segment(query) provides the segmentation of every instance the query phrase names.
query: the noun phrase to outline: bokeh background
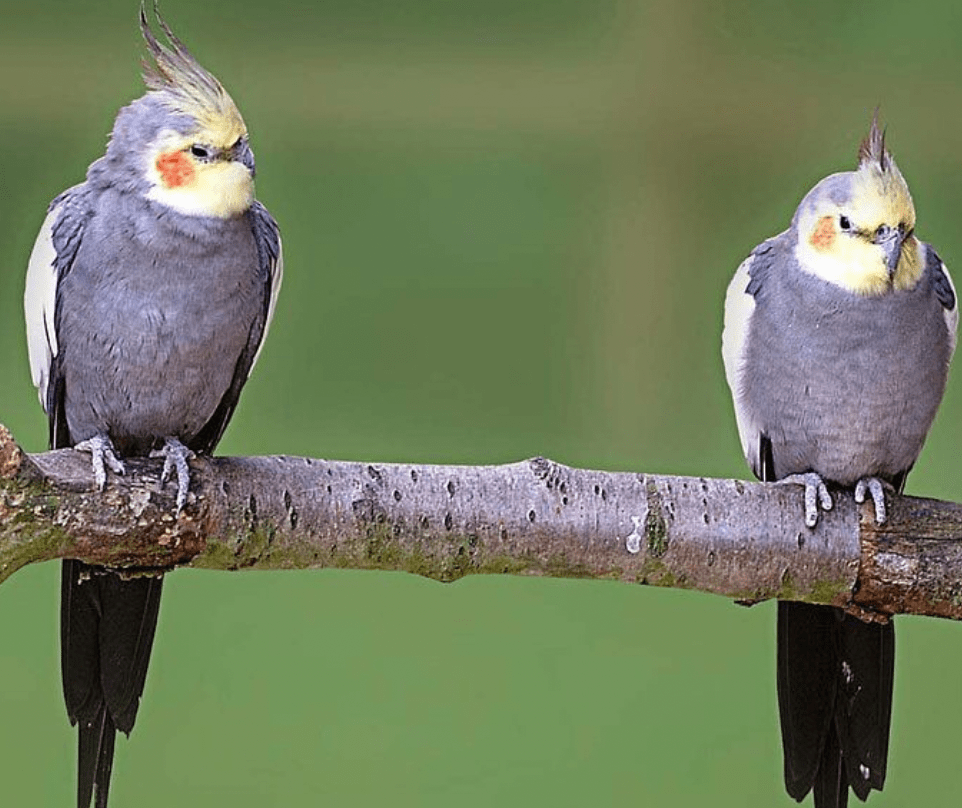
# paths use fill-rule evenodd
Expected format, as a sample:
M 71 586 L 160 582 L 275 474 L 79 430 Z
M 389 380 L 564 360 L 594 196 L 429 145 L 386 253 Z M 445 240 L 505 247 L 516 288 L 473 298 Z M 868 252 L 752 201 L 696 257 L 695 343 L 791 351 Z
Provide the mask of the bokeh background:
M 895 3 L 591 0 L 210 0 L 202 4 L 164 0 L 165 16 L 202 62 L 225 82 L 245 114 L 258 160 L 258 193 L 284 229 L 286 278 L 272 333 L 220 451 L 226 454 L 286 453 L 341 459 L 482 464 L 542 455 L 577 466 L 695 475 L 745 476 L 720 360 L 721 306 L 729 276 L 754 244 L 784 228 L 801 195 L 822 175 L 850 167 L 874 108 L 880 104 L 892 148 L 914 191 L 921 235 L 934 243 L 950 266 L 962 267 L 962 46 L 962 5 L 946 2 Z M 717 597 L 607 583 L 488 577 L 444 585 L 399 574 L 335 571 L 222 574 L 181 570 L 169 577 L 143 706 L 132 741 L 119 743 L 111 801 L 118 806 L 514 806 L 652 805 L 785 806 L 775 705 L 773 604 L 743 610 Z M 0 0 L 0 418 L 30 451 L 45 448 L 45 425 L 27 370 L 20 301 L 27 258 L 47 202 L 101 153 L 117 107 L 141 93 L 135 1 Z M 57 637 L 58 565 L 24 568 L 0 588 L 0 791 L 4 805 L 72 805 L 76 740 L 61 707 Z M 962 628 L 944 621 L 901 618 L 888 788 L 873 806 L 945 805 L 959 794 L 958 728 L 962 723 Z M 908 491 L 961 500 L 962 375 L 957 371 Z

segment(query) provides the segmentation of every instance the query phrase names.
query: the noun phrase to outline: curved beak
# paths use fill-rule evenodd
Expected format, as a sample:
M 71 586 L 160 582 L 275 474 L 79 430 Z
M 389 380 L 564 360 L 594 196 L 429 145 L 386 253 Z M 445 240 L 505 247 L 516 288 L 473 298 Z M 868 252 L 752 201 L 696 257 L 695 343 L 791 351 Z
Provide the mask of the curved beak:
M 247 167 L 250 172 L 252 178 L 255 176 L 255 163 L 254 156 L 249 144 L 245 138 L 238 142 L 231 150 L 230 155 L 232 160 L 240 163 Z
M 873 240 L 882 250 L 890 277 L 895 274 L 901 255 L 902 246 L 905 239 L 905 234 L 902 227 L 893 228 L 882 224 L 875 233 Z

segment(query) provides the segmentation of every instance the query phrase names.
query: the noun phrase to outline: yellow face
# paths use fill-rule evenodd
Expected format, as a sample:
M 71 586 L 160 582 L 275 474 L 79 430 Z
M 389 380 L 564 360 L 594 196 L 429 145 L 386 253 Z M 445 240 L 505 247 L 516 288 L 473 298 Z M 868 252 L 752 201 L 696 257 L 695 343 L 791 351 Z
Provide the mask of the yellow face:
M 913 289 L 923 271 L 921 247 L 914 235 L 915 210 L 907 185 L 893 162 L 884 173 L 874 165 L 864 165 L 851 174 L 851 191 L 848 201 L 841 205 L 824 196 L 803 212 L 797 222 L 799 239 L 795 253 L 803 269 L 853 293 L 869 296 L 881 295 L 893 290 Z
M 222 120 L 218 126 L 200 130 L 189 136 L 170 130 L 162 131 L 148 152 L 146 174 L 152 186 L 148 197 L 186 215 L 225 218 L 240 215 L 251 206 L 254 195 L 254 185 L 251 170 L 236 158 L 234 150 L 247 134 L 239 117 L 235 120 Z

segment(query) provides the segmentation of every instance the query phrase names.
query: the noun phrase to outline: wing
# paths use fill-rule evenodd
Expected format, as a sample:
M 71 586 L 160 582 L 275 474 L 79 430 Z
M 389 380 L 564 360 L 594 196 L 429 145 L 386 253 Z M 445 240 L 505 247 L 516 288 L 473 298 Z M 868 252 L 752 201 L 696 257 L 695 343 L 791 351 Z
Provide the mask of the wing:
M 40 230 L 29 259 L 24 297 L 24 307 L 27 335 L 27 344 L 32 380 L 38 392 L 41 405 L 47 411 L 47 394 L 52 361 L 58 352 L 58 348 L 54 315 L 58 274 L 56 268 L 56 254 L 53 243 L 52 231 L 61 211 L 60 206 L 51 206 Z
M 726 377 L 732 396 L 740 440 L 745 457 L 756 476 L 762 479 L 761 456 L 762 431 L 747 403 L 742 377 L 746 360 L 752 319 L 756 306 L 756 297 L 763 287 L 765 275 L 770 269 L 770 259 L 775 240 L 780 237 L 776 237 L 760 244 L 738 268 L 728 288 L 725 302 L 724 325 L 722 337 L 722 354 Z
M 933 289 L 937 298 L 943 307 L 943 313 L 950 340 L 950 360 L 956 346 L 959 315 L 957 294 L 950 274 L 946 266 L 931 246 L 926 243 L 925 247 L 926 261 L 926 270 L 930 275 Z
M 24 298 L 24 308 L 31 375 L 50 425 L 50 445 L 54 448 L 70 445 L 63 409 L 63 379 L 59 364 L 59 348 L 56 320 L 57 299 L 59 283 L 69 271 L 81 242 L 85 223 L 89 215 L 84 188 L 81 184 L 66 191 L 53 200 L 32 250 L 28 265 Z
M 262 271 L 266 267 L 269 290 L 269 299 L 263 328 L 248 374 L 252 371 L 259 357 L 273 318 L 277 301 L 283 278 L 283 253 L 279 230 L 277 223 L 263 205 L 256 201 L 252 207 L 252 220 L 254 224 L 255 241 L 258 247 L 258 258 Z
M 757 474 L 754 458 L 758 457 L 759 430 L 745 405 L 742 389 L 741 378 L 746 356 L 746 346 L 755 304 L 754 296 L 747 291 L 752 282 L 750 271 L 754 258 L 751 254 L 738 268 L 728 288 L 725 301 L 724 327 L 722 337 L 722 354 L 726 377 L 732 395 L 738 431 L 744 455 Z
M 257 251 L 258 272 L 263 284 L 263 306 L 251 326 L 247 343 L 236 363 L 232 381 L 213 415 L 189 445 L 195 451 L 210 453 L 219 441 L 236 407 L 242 389 L 259 356 L 272 319 L 283 275 L 283 261 L 281 240 L 277 223 L 262 204 L 255 201 L 247 215 L 250 221 Z

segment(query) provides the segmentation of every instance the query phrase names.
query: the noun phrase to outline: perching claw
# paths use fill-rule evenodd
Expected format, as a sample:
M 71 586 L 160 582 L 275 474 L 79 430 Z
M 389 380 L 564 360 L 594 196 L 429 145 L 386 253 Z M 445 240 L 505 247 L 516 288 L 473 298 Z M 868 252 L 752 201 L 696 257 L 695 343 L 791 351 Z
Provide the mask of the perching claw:
M 167 437 L 163 448 L 155 450 L 150 453 L 150 457 L 164 457 L 164 466 L 160 480 L 161 488 L 171 478 L 172 472 L 176 472 L 178 487 L 176 501 L 176 508 L 178 515 L 185 505 L 190 483 L 190 473 L 187 461 L 196 455 L 175 437 Z
M 74 449 L 78 451 L 89 452 L 92 457 L 92 466 L 94 477 L 98 490 L 104 490 L 106 482 L 106 466 L 115 473 L 122 476 L 125 472 L 125 468 L 116 451 L 109 437 L 105 434 L 99 434 L 75 444 Z
M 819 507 L 826 512 L 833 508 L 833 500 L 823 480 L 818 474 L 810 472 L 808 473 L 790 475 L 778 481 L 777 484 L 795 484 L 804 486 L 805 522 L 807 527 L 814 528 L 817 524 L 819 516 Z
M 864 503 L 866 492 L 870 494 L 874 504 L 876 524 L 881 525 L 887 521 L 887 513 L 885 495 L 886 483 L 875 477 L 867 477 L 858 480 L 855 487 L 854 496 L 855 501 L 860 504 Z

